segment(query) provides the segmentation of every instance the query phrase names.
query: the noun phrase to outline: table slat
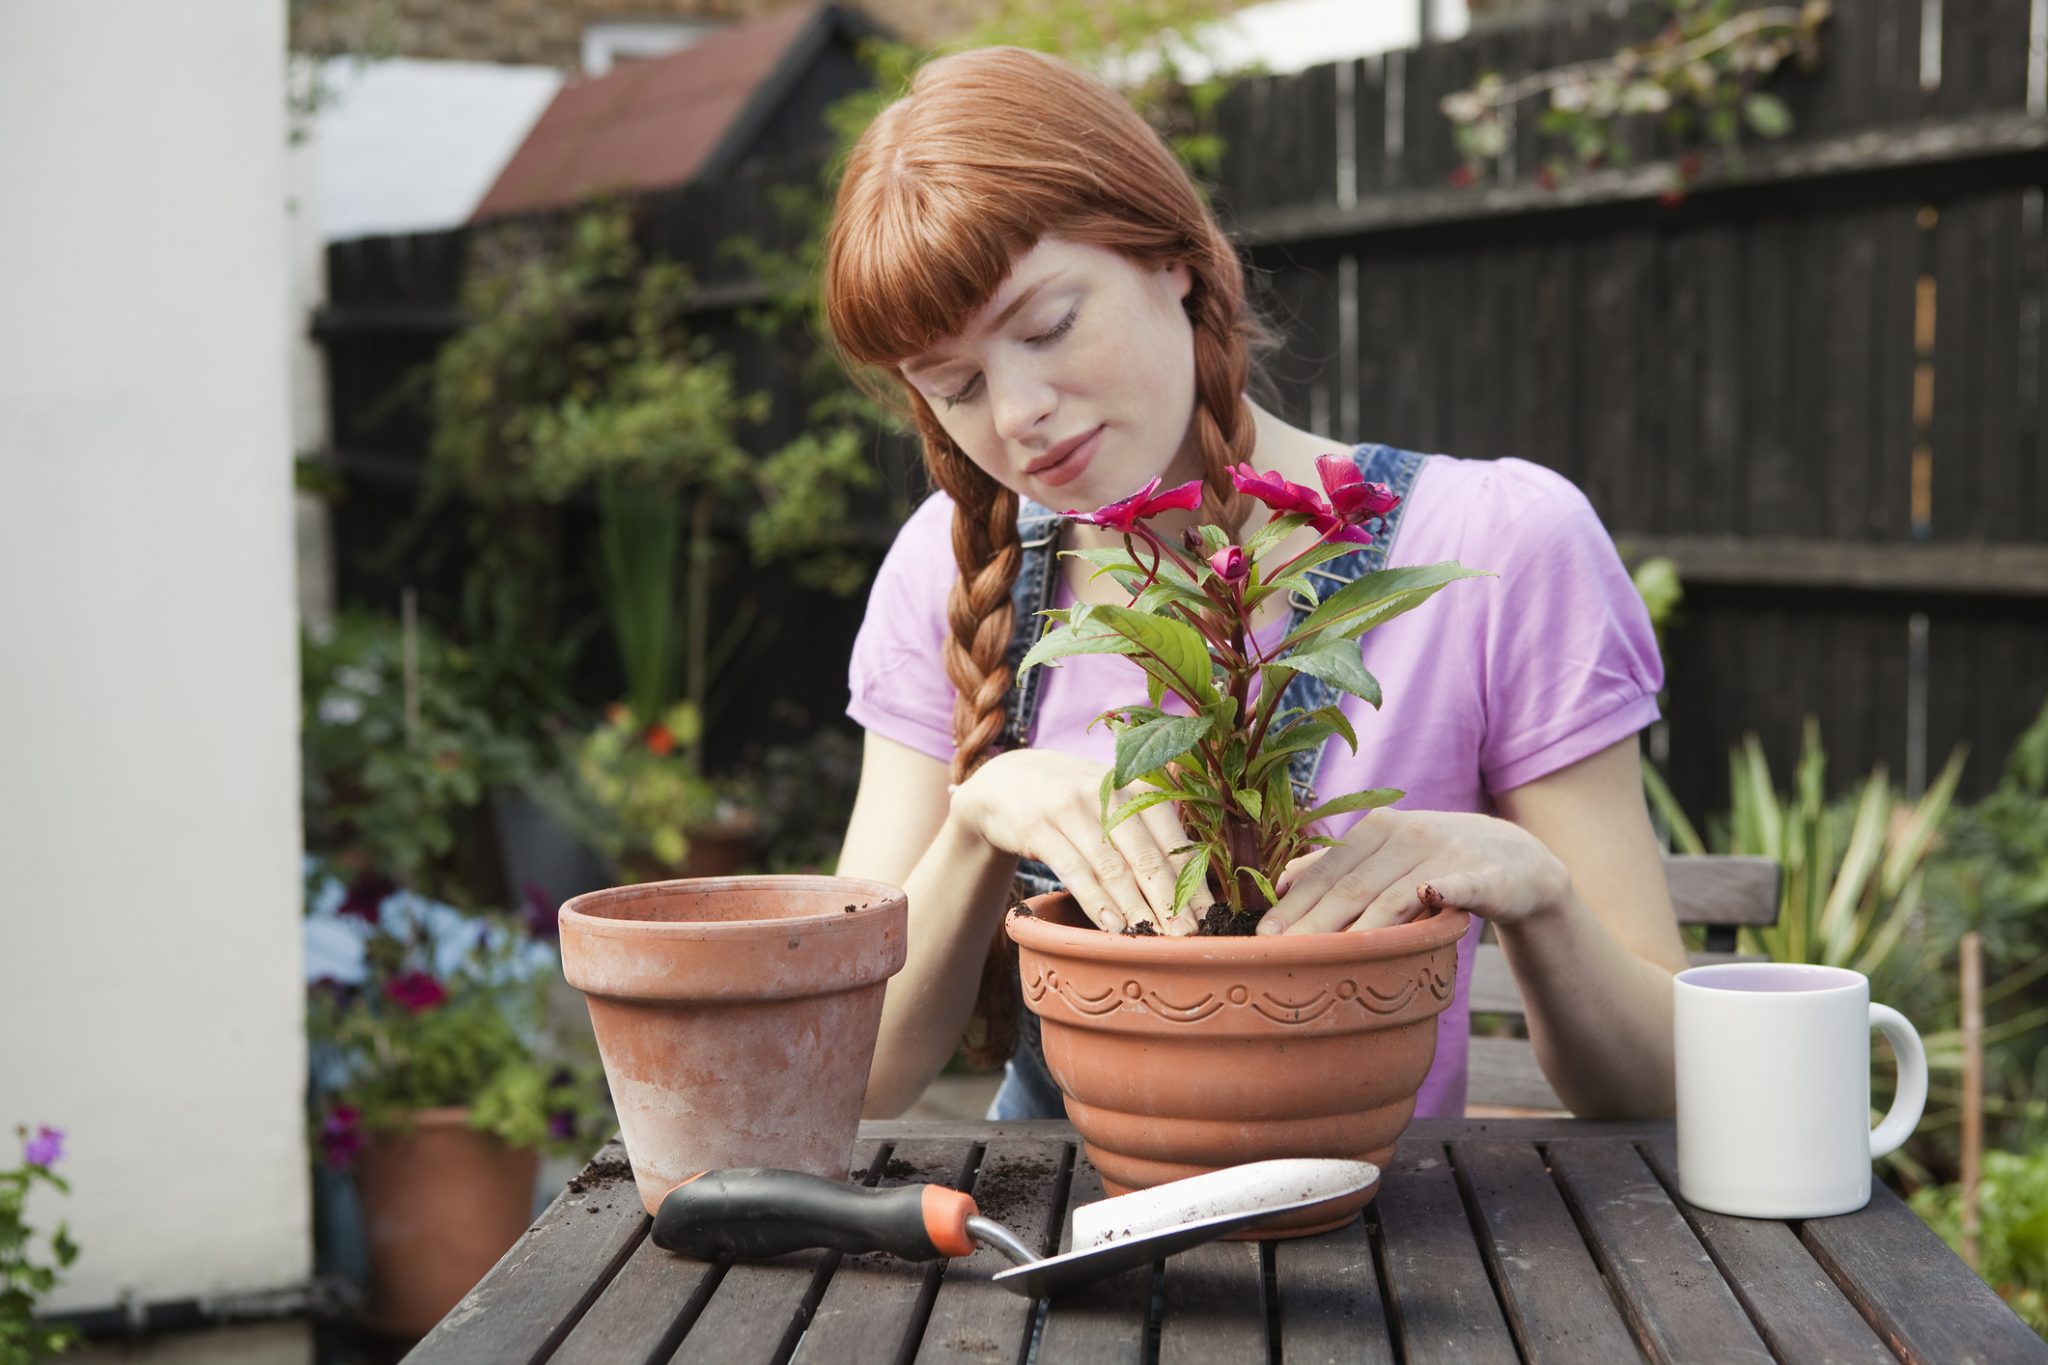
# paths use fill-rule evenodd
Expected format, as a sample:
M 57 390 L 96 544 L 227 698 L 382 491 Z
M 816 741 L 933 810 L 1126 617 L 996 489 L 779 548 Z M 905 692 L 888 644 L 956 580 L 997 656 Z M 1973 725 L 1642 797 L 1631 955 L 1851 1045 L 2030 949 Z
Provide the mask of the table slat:
M 1158 1365 L 1213 1365 L 1217 1362 L 1263 1362 L 1267 1355 L 1267 1318 L 1260 1244 L 1252 1241 L 1219 1241 L 1200 1245 L 1165 1259 Z
M 808 1365 L 841 1365 L 845 1362 L 896 1361 L 907 1357 L 926 1318 L 939 1273 L 938 1262 L 910 1262 L 880 1253 L 842 1258 L 798 1348 L 795 1359 Z M 972 1158 L 973 1144 L 956 1138 L 930 1141 L 899 1141 L 891 1146 L 886 1163 L 874 1175 L 881 1185 L 936 1183 L 959 1189 L 965 1186 Z
M 1390 1328 L 1382 1298 L 1371 1233 L 1364 1218 L 1324 1235 L 1275 1243 L 1274 1248 L 1282 1365 L 1395 1365 Z
M 923 1365 L 953 1365 L 957 1362 L 991 1365 L 1022 1360 L 1035 1315 L 1036 1303 L 992 1282 L 990 1277 L 1014 1264 L 995 1248 L 979 1247 L 972 1255 L 947 1262 L 915 1359 Z M 1040 1254 L 1049 1254 L 1057 1240 L 1069 1151 L 1067 1143 L 1043 1139 L 998 1139 L 988 1143 L 976 1171 L 972 1190 L 979 1212 L 1001 1224 Z
M 408 1360 L 443 1365 L 511 1365 L 542 1360 L 645 1237 L 652 1223 L 642 1208 L 620 1143 L 608 1143 L 477 1286 L 415 1347 Z
M 1436 1141 L 1404 1139 L 1386 1170 L 1374 1205 L 1383 1237 L 1391 1310 L 1405 1360 L 1411 1365 L 1430 1365 L 1434 1362 L 1518 1362 L 1519 1356 L 1475 1240 L 1444 1144 Z
M 1769 1365 L 1773 1357 L 1720 1273 L 1640 1154 L 1629 1144 L 1566 1139 L 1549 1143 L 1548 1162 L 1564 1183 L 1566 1194 L 1594 1243 L 1596 1254 L 1640 1339 L 1658 1360 L 1710 1360 L 1730 1365 L 1747 1362 Z
M 1140 1266 L 1108 1279 L 1078 1286 L 1048 1299 L 1037 1359 L 1050 1365 L 1128 1365 L 1141 1359 L 1150 1311 L 1154 1266 Z M 1075 1149 L 1060 1247 L 1071 1248 L 1071 1218 L 1073 1209 L 1105 1197 L 1100 1177 L 1081 1149 Z
M 1510 1325 L 1529 1362 L 1628 1361 L 1641 1353 L 1535 1144 L 1497 1138 L 1454 1144 L 1453 1151 L 1486 1229 L 1482 1249 L 1500 1286 Z
M 1771 1349 L 1783 1360 L 1841 1362 L 1845 1365 L 1894 1365 L 1896 1359 L 1804 1246 L 1791 1226 L 1779 1220 L 1739 1218 L 1697 1210 L 1679 1200 L 1678 1206 Z M 1668 1136 L 1643 1144 L 1642 1149 L 1669 1192 L 1676 1190 L 1676 1141 Z
M 1906 1361 L 1931 1365 L 2034 1365 L 2048 1361 L 2048 1346 L 1888 1188 L 1874 1183 L 1871 1202 L 1863 1211 L 1842 1217 L 1809 1220 L 1799 1225 L 1800 1239 L 1892 1349 Z

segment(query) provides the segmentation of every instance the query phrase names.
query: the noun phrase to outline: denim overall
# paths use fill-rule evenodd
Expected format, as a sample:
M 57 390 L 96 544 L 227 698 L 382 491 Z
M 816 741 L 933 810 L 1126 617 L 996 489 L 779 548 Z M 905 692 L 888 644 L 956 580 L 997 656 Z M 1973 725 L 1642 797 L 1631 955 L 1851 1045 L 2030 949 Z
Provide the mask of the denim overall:
M 1013 672 L 1047 625 L 1036 613 L 1053 605 L 1058 581 L 1058 537 L 1064 518 L 1044 507 L 1024 499 L 1017 518 L 1023 556 L 1012 596 L 1016 629 L 1007 656 Z M 1403 501 L 1377 523 L 1374 542 L 1307 571 L 1321 599 L 1361 576 L 1385 567 L 1416 475 L 1426 456 L 1377 444 L 1361 444 L 1352 456 L 1367 480 L 1384 484 Z M 1038 1016 L 1022 1009 L 1017 1047 L 987 1117 L 1000 1120 L 1064 1118 L 1064 1103 L 1044 1061 Z M 1003 749 L 1029 747 L 1045 667 L 1027 673 L 1015 692 L 996 744 Z M 1282 704 L 1312 710 L 1336 703 L 1342 693 L 1332 684 L 1306 674 L 1296 674 L 1282 694 Z M 1298 801 L 1307 805 L 1327 745 L 1295 754 L 1288 762 Z M 1020 893 L 1033 896 L 1059 890 L 1063 885 L 1044 863 L 1024 858 L 1016 871 Z M 1313 608 L 1299 596 L 1295 596 L 1288 631 L 1298 630 Z

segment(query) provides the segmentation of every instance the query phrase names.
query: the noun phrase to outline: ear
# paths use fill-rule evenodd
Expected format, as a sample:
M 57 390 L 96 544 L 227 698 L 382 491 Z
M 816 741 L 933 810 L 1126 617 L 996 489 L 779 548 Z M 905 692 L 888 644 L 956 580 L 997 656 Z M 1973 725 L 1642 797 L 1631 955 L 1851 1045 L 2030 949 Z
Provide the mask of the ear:
M 1176 300 L 1185 302 L 1192 290 L 1192 273 L 1186 262 L 1181 260 L 1172 260 L 1162 268 L 1172 286 Z

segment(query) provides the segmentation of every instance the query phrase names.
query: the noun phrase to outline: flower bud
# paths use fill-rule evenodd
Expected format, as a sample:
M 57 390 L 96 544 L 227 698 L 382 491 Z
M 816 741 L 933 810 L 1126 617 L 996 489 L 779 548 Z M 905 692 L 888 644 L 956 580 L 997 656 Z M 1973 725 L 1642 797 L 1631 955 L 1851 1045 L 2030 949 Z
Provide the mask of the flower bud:
M 1250 565 L 1242 547 L 1235 545 L 1229 545 L 1218 551 L 1210 558 L 1209 563 L 1212 569 L 1227 582 L 1234 583 L 1242 582 L 1248 577 Z

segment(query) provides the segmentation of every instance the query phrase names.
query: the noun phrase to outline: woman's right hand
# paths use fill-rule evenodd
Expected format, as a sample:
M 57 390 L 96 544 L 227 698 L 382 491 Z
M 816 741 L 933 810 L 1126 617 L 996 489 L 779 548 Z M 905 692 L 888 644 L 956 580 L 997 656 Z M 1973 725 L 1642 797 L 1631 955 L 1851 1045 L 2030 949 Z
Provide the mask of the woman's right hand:
M 1111 933 L 1145 921 L 1169 936 L 1191 934 L 1197 926 L 1193 913 L 1173 914 L 1174 882 L 1189 855 L 1172 853 L 1190 843 L 1171 802 L 1162 802 L 1122 821 L 1105 839 L 1101 825 L 1100 789 L 1106 766 L 1067 753 L 1025 749 L 1003 753 L 985 763 L 952 793 L 953 816 L 997 850 L 1045 863 L 1061 880 L 1086 915 Z M 1114 794 L 1110 809 L 1150 788 L 1131 787 Z

